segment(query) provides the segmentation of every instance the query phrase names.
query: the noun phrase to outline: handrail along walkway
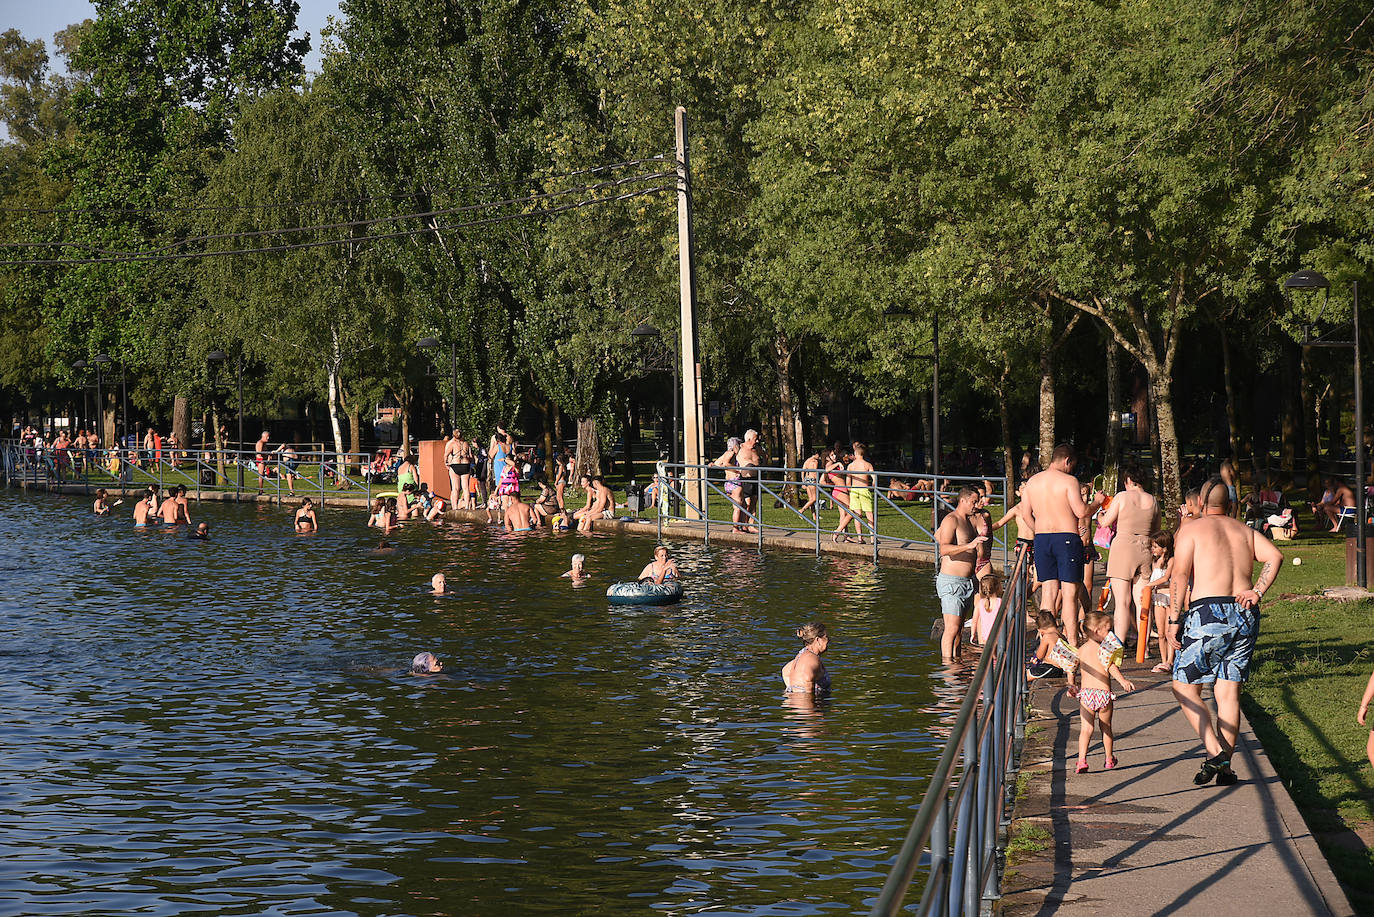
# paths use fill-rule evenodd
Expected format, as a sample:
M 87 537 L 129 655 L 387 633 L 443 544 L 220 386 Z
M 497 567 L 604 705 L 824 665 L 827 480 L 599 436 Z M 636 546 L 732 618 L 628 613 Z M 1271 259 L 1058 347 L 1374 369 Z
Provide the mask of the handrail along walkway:
M 742 508 L 749 526 L 755 529 L 762 552 L 764 530 L 790 535 L 803 532 L 813 534 L 817 556 L 821 553 L 822 536 L 832 532 L 822 525 L 818 510 L 806 515 L 788 499 L 784 489 L 813 487 L 839 509 L 846 506 L 835 495 L 836 486 L 826 482 L 825 469 L 809 469 L 780 466 L 749 466 L 750 482 L 758 485 L 758 496 L 754 509 L 750 511 L 725 490 L 724 472 L 736 470 L 734 466 L 703 464 L 659 463 L 657 477 L 660 487 L 657 512 L 660 537 L 665 521 L 701 523 L 708 545 L 712 528 L 731 527 L 733 523 L 710 519 L 712 507 Z M 912 515 L 893 498 L 894 483 L 903 482 L 908 485 L 903 492 L 934 501 L 942 513 L 949 513 L 960 486 L 987 482 L 995 485 L 989 499 L 1007 509 L 1011 504 L 1007 478 L 925 474 L 874 469 L 870 486 L 874 500 L 874 520 L 848 513 L 859 522 L 861 534 L 872 546 L 873 563 L 878 563 L 880 544 L 936 549 L 934 525 Z M 771 500 L 786 524 L 764 521 L 764 503 Z M 881 510 L 888 511 L 888 524 L 906 525 L 906 533 L 884 532 Z M 1009 530 L 1003 529 L 1000 542 L 1004 559 L 1010 564 Z M 919 482 L 929 485 L 922 489 L 914 488 Z M 949 485 L 948 489 L 940 489 L 941 481 Z M 900 518 L 891 518 L 894 511 Z
M 950 732 L 950 737 L 930 779 L 929 786 L 881 892 L 869 913 L 875 917 L 898 914 L 927 847 L 930 852 L 930 868 L 916 914 L 971 917 L 989 912 L 993 901 L 1000 899 L 1005 856 L 1005 841 L 1021 750 L 1025 738 L 1027 685 L 1024 669 L 1027 630 L 1024 618 L 1028 594 L 1028 556 L 1024 546 L 1018 546 L 1009 587 Z M 956 782 L 956 763 L 963 763 Z

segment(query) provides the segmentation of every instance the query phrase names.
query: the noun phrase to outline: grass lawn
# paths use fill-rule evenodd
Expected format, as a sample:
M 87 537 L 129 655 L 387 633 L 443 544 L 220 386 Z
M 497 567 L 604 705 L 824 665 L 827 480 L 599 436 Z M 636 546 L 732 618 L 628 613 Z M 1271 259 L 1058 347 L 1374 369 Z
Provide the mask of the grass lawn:
M 1374 602 L 1339 602 L 1309 596 L 1324 587 L 1344 585 L 1344 540 L 1315 533 L 1279 545 L 1287 560 L 1275 587 L 1279 594 L 1299 596 L 1264 604 L 1255 666 L 1242 697 L 1247 717 L 1359 913 L 1374 915 L 1374 774 L 1364 751 L 1370 730 L 1356 723 L 1355 712 L 1374 663 Z M 1297 568 L 1291 564 L 1295 556 L 1303 561 Z

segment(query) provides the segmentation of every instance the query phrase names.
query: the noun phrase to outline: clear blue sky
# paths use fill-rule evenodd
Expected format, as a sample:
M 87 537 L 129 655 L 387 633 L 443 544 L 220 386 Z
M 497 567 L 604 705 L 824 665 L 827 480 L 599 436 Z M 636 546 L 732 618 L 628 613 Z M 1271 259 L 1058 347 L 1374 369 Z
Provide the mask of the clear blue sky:
M 94 7 L 86 0 L 0 0 L 0 32 L 17 27 L 26 39 L 42 38 L 52 54 L 52 35 L 70 24 L 94 16 Z M 338 16 L 338 0 L 299 0 L 298 29 L 311 35 L 311 51 L 306 60 L 307 71 L 318 72 L 320 64 L 319 43 L 320 31 L 329 16 Z M 54 60 L 55 65 L 60 66 L 60 60 Z

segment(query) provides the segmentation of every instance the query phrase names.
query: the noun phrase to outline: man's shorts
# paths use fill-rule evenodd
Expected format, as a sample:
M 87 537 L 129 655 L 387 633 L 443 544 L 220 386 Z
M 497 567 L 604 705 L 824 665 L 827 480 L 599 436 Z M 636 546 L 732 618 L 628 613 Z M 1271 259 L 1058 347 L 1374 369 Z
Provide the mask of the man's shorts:
M 936 574 L 936 591 L 940 601 L 942 614 L 948 616 L 964 617 L 972 608 L 973 600 L 976 590 L 976 580 L 972 577 L 965 577 L 942 574 Z
M 1180 636 L 1181 647 L 1175 655 L 1172 673 L 1173 680 L 1188 684 L 1209 684 L 1219 680 L 1241 683 L 1245 681 L 1258 634 L 1259 610 L 1257 606 L 1247 610 L 1230 596 L 1195 599 L 1188 608 Z
M 866 514 L 874 509 L 874 497 L 872 489 L 868 487 L 850 488 L 850 509 L 853 513 Z
M 1034 560 L 1037 578 L 1043 582 L 1051 580 L 1076 583 L 1082 582 L 1085 562 L 1084 545 L 1081 537 L 1071 533 L 1035 534 L 1033 545 Z

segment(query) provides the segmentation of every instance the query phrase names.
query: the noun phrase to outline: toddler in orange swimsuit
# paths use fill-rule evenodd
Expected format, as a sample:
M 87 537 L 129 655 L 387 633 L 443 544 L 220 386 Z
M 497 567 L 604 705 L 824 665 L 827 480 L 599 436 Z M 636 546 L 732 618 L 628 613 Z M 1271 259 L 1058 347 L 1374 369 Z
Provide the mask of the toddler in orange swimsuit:
M 1077 670 L 1082 680 L 1077 688 L 1070 673 L 1069 694 L 1078 698 L 1080 706 L 1079 754 L 1075 773 L 1082 774 L 1089 770 L 1087 759 L 1089 747 L 1096 726 L 1100 724 L 1106 769 L 1113 769 L 1118 763 L 1113 751 L 1112 713 L 1115 696 L 1111 691 L 1110 679 L 1115 679 L 1124 691 L 1134 691 L 1134 685 L 1124 678 L 1119 667 L 1124 655 L 1121 642 L 1111 630 L 1112 616 L 1095 610 L 1085 613 L 1083 620 L 1085 640 L 1077 649 L 1078 663 Z

